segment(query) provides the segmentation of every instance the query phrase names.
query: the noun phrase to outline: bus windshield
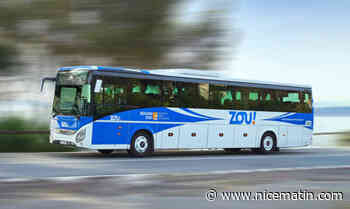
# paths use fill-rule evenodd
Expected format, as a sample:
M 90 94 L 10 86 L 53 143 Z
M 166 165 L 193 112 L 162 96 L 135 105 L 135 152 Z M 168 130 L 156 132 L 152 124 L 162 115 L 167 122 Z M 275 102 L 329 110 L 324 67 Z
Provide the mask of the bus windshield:
M 58 73 L 58 77 L 55 92 L 53 107 L 53 111 L 55 115 L 86 115 L 90 112 L 88 111 L 90 102 L 90 84 L 87 83 L 87 72 L 62 72 Z

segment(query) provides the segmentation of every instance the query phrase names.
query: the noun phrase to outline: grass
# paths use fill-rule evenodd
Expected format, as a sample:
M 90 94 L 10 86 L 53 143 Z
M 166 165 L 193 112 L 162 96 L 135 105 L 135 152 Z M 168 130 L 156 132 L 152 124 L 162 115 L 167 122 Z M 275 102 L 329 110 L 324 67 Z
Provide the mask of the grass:
M 51 144 L 49 142 L 49 134 L 27 134 L 25 135 L 0 135 L 0 152 L 55 152 L 74 151 L 76 148 L 65 147 L 61 145 Z M 48 125 L 41 124 L 37 122 L 31 120 L 27 120 L 20 118 L 10 117 L 12 118 L 7 118 L 0 120 L 0 130 L 22 131 L 25 130 L 47 130 L 49 129 Z

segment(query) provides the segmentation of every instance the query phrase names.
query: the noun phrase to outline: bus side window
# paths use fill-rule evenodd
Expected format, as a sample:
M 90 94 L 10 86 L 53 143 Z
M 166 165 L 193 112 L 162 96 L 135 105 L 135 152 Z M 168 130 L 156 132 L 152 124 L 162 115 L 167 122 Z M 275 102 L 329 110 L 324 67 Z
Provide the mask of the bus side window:
M 209 105 L 210 108 L 217 109 L 232 109 L 233 104 L 232 87 L 230 86 L 222 85 L 218 85 L 210 84 Z
M 283 105 L 281 105 L 287 109 L 283 110 L 286 112 L 298 112 L 298 107 L 301 101 L 299 97 L 299 92 L 287 91 L 283 91 L 282 100 Z
M 308 113 L 312 112 L 312 100 L 310 94 L 307 92 L 300 92 L 301 96 L 302 94 L 301 100 L 302 98 L 302 103 L 300 105 L 301 107 L 299 111 L 301 112 Z
M 259 94 L 258 90 L 251 88 L 248 95 L 248 100 L 249 110 L 258 110 L 260 109 L 259 102 Z
M 142 106 L 146 106 L 146 103 L 147 99 L 143 92 L 145 91 L 144 86 L 141 81 L 140 79 L 128 79 L 128 86 L 127 99 L 128 105 L 140 107 Z
M 113 104 L 114 102 L 114 89 L 113 84 L 106 84 L 103 86 L 104 98 L 104 104 Z
M 192 83 L 176 82 L 177 95 L 175 99 L 177 106 L 181 107 L 198 108 L 208 108 L 209 90 L 209 84 L 205 83 Z
M 103 86 L 101 86 L 102 87 L 98 90 L 100 91 L 94 91 L 93 102 L 94 100 L 95 114 L 98 116 L 100 116 L 103 109 Z M 103 77 L 96 77 L 96 81 L 99 80 L 103 81 L 102 82 L 102 85 L 104 84 L 103 79 Z
M 145 95 L 147 99 L 145 102 L 146 106 L 152 107 L 157 106 L 162 106 L 162 81 L 154 80 L 145 80 L 147 79 L 141 81 L 145 87 L 144 94 Z
M 127 86 L 126 79 L 122 78 L 120 78 L 119 81 L 114 84 L 114 91 L 115 97 L 114 95 L 115 101 L 114 103 L 117 105 L 127 105 Z
M 249 99 L 249 88 L 241 88 L 241 96 L 240 109 L 245 110 L 250 110 Z
M 176 107 L 175 97 L 176 97 L 178 90 L 175 86 L 175 82 L 171 81 L 164 81 L 163 84 L 163 95 L 162 99 L 163 103 L 162 106 L 169 107 Z
M 197 94 L 196 88 L 192 83 L 176 82 L 176 87 L 178 90 L 178 95 L 176 98 L 176 100 L 177 106 L 182 107 L 195 107 L 194 98 L 198 97 L 197 96 L 196 94 Z
M 210 92 L 209 107 L 213 109 L 221 109 L 220 98 L 221 100 L 220 89 L 219 85 L 211 84 L 210 85 L 210 90 L 209 88 Z
M 233 93 L 234 91 L 233 96 L 233 109 L 239 109 L 241 108 L 242 96 L 242 92 L 239 90 L 234 90 Z
M 311 93 L 305 92 L 305 99 L 304 103 L 307 105 L 307 111 L 308 113 L 312 112 L 312 97 Z
M 209 100 L 209 84 L 205 83 L 199 83 L 201 84 L 197 84 L 198 92 L 198 100 L 196 106 L 198 108 L 208 108 Z
M 265 111 L 272 111 L 273 109 L 273 102 L 272 91 L 268 89 L 261 89 L 260 96 L 260 102 L 259 107 L 260 105 L 260 110 Z
M 221 105 L 223 105 L 225 109 L 231 109 L 233 104 L 233 100 L 232 93 L 230 90 L 225 90 L 227 91 L 223 91 L 222 93 L 221 102 L 220 100 Z
M 272 94 L 268 93 L 264 96 L 264 101 L 271 101 L 271 95 Z

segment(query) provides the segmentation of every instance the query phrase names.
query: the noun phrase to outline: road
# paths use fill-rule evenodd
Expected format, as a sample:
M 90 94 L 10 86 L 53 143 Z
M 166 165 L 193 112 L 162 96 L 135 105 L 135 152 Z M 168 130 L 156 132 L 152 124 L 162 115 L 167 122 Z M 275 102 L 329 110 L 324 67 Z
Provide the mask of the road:
M 117 153 L 107 156 L 94 152 L 62 153 L 0 153 L 0 208 L 137 208 L 257 208 L 345 208 L 349 206 L 350 184 L 350 149 L 330 148 L 306 148 L 304 149 L 284 149 L 277 153 L 269 155 L 260 155 L 248 152 L 228 154 L 221 151 L 203 152 L 192 152 L 188 151 L 179 153 L 169 152 L 158 153 L 151 157 L 141 159 L 128 157 L 127 153 Z M 344 193 L 344 200 L 338 201 L 265 201 L 261 205 L 261 201 L 224 201 L 208 202 L 205 198 L 205 192 L 210 188 L 215 188 L 219 191 L 248 191 L 252 192 L 268 190 L 273 191 L 296 191 L 300 188 L 319 192 L 335 191 Z
M 228 154 L 222 151 L 204 152 L 179 152 L 181 153 L 168 152 L 156 153 L 153 157 L 143 158 L 131 158 L 125 153 L 115 153 L 105 156 L 93 151 L 92 152 L 64 153 L 0 153 L 0 179 L 19 178 L 36 178 L 55 177 L 78 176 L 114 175 L 137 174 L 165 174 L 188 173 L 229 172 L 234 172 L 238 170 L 250 170 L 288 168 L 307 167 L 319 167 L 350 166 L 350 149 L 317 149 L 306 148 L 304 149 L 283 149 L 278 153 L 267 155 L 254 154 L 249 151 L 231 154 Z

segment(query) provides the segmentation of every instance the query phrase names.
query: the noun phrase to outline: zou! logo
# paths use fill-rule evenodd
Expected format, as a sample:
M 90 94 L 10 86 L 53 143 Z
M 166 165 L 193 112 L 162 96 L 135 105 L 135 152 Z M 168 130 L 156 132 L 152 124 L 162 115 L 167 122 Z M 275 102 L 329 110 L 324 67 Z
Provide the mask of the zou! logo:
M 252 112 L 246 113 L 248 112 L 241 112 L 231 111 L 230 113 L 232 116 L 230 122 L 230 124 L 240 125 L 244 123 L 248 125 L 252 124 L 255 125 L 256 116 L 256 112 Z

